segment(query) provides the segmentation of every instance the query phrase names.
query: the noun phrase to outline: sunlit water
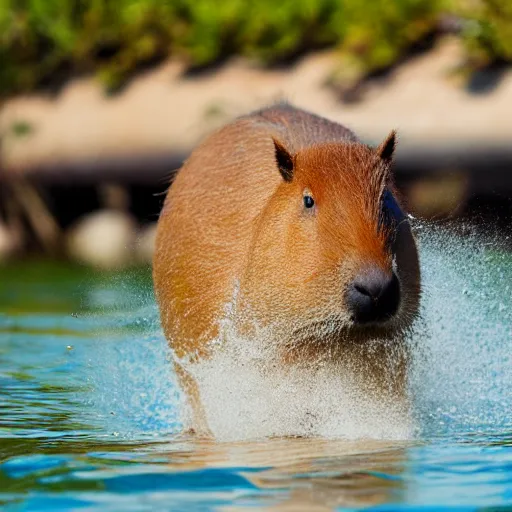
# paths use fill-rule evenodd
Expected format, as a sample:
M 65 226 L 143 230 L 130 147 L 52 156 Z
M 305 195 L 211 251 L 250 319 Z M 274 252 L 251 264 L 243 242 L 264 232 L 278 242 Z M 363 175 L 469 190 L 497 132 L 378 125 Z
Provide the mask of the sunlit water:
M 411 372 L 411 394 L 414 398 L 414 429 L 388 430 L 386 415 L 376 415 L 359 431 L 346 417 L 332 418 L 311 433 L 315 438 L 265 438 L 269 421 L 276 432 L 285 435 L 295 417 L 290 412 L 300 410 L 300 397 L 280 408 L 264 397 L 269 389 L 253 394 L 254 372 L 252 368 L 204 367 L 203 373 L 219 385 L 206 396 L 219 441 L 198 440 L 180 433 L 186 409 L 174 379 L 170 357 L 159 326 L 148 269 L 109 275 L 58 265 L 29 263 L 0 269 L 0 505 L 3 510 L 209 510 L 213 509 L 316 510 L 375 508 L 382 510 L 447 506 L 468 509 L 512 506 L 512 256 L 503 243 L 474 233 L 424 227 L 416 225 L 421 244 L 424 289 L 423 314 L 410 341 L 416 360 Z M 334 393 L 326 381 L 309 398 Z M 286 396 L 273 390 L 274 399 Z

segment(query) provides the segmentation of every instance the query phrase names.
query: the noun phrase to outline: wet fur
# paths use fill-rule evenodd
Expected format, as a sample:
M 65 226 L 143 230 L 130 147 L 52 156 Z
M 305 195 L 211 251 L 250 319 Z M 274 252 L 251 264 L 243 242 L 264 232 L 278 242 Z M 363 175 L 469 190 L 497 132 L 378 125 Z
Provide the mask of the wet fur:
M 382 222 L 382 200 L 385 189 L 396 196 L 391 174 L 391 160 L 395 142 L 394 132 L 375 150 L 359 142 L 354 134 L 344 127 L 288 105 L 279 105 L 238 119 L 207 138 L 192 154 L 180 170 L 169 192 L 159 221 L 154 262 L 154 284 L 164 330 L 178 360 L 207 357 L 210 350 L 209 341 L 219 335 L 219 321 L 226 316 L 227 305 L 232 304 L 232 314 L 241 332 L 247 335 L 261 327 L 270 329 L 283 348 L 282 365 L 329 360 L 359 368 L 361 381 L 392 388 L 393 393 L 403 394 L 407 363 L 405 351 L 392 370 L 383 361 L 389 352 L 382 342 L 377 350 L 369 348 L 371 339 L 392 340 L 408 329 L 418 309 L 420 279 L 416 247 L 406 218 L 394 227 Z M 348 283 L 368 265 L 375 265 L 390 272 L 394 266 L 401 284 L 402 300 L 398 314 L 384 325 L 362 328 L 353 324 L 344 304 L 344 292 Z M 198 388 L 184 368 L 178 367 L 181 379 L 196 412 L 196 423 L 203 423 Z M 275 147 L 288 153 L 293 163 L 292 175 L 287 178 L 280 171 Z M 309 190 L 315 200 L 315 213 L 303 211 L 303 192 Z

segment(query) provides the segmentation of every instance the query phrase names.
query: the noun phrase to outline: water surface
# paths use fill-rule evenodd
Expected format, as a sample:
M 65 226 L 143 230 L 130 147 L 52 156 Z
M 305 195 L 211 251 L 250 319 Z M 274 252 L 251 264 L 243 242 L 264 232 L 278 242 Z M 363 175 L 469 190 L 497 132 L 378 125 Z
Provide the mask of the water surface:
M 243 439 L 227 442 L 202 441 L 181 433 L 183 399 L 175 383 L 168 351 L 159 326 L 149 269 L 137 269 L 118 274 L 99 273 L 55 263 L 31 262 L 0 268 L 0 504 L 3 510 L 151 510 L 320 510 L 374 508 L 381 510 L 451 507 L 462 509 L 510 510 L 512 506 L 512 365 L 511 356 L 512 256 L 498 243 L 466 231 L 461 235 L 419 227 L 424 283 L 424 309 L 414 342 L 417 352 L 411 382 L 418 428 L 408 440 L 344 439 L 338 435 L 311 439 Z

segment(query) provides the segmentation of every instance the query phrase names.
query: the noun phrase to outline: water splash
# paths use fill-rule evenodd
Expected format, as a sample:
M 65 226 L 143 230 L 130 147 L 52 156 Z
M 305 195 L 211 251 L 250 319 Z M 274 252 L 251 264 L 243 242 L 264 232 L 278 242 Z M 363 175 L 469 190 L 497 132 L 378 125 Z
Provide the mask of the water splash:
M 409 339 L 405 340 L 413 349 L 410 388 L 414 403 L 413 423 L 395 405 L 361 393 L 343 370 L 326 366 L 318 369 L 310 379 L 299 369 L 285 373 L 276 371 L 275 354 L 266 345 L 242 338 L 228 320 L 224 323 L 222 339 L 216 341 L 226 347 L 213 358 L 191 368 L 201 387 L 202 398 L 211 429 L 219 440 L 229 440 L 291 435 L 332 437 L 406 439 L 414 436 L 425 437 L 446 433 L 493 430 L 512 427 L 509 413 L 512 403 L 512 363 L 510 352 L 512 337 L 512 254 L 505 249 L 503 240 L 464 227 L 417 226 L 421 259 L 423 286 L 422 314 Z M 131 324 L 144 317 L 142 329 L 99 343 L 95 360 L 90 362 L 88 380 L 96 390 L 91 401 L 98 418 L 107 422 L 110 430 L 124 436 L 179 431 L 187 416 L 183 398 L 177 389 L 165 341 L 160 331 L 155 304 L 151 302 L 138 310 L 119 312 L 117 317 Z
M 199 386 L 202 402 L 209 427 L 217 440 L 234 441 L 267 437 L 298 436 L 354 439 L 364 437 L 379 439 L 409 439 L 412 433 L 412 423 L 409 416 L 404 414 L 403 404 L 389 398 L 362 390 L 356 377 L 348 366 L 327 361 L 295 365 L 282 365 L 276 340 L 271 330 L 260 329 L 256 337 L 243 337 L 229 320 L 223 323 L 219 339 L 213 341 L 218 345 L 211 359 L 186 365 Z
M 183 424 L 183 417 L 187 409 L 185 399 L 178 386 L 173 369 L 171 352 L 161 331 L 157 308 L 153 296 L 151 286 L 142 286 L 140 280 L 135 288 L 133 284 L 121 285 L 122 301 L 112 301 L 111 286 L 119 286 L 117 279 L 109 288 L 90 289 L 88 300 L 103 313 L 95 315 L 95 323 L 98 327 L 91 340 L 92 347 L 87 347 L 86 382 L 92 391 L 87 396 L 85 414 L 87 420 L 99 426 L 106 436 L 134 439 L 157 437 L 181 432 Z M 119 296 L 119 289 L 114 295 Z
M 510 428 L 512 421 L 510 414 L 512 403 L 512 361 L 510 353 L 512 338 L 512 255 L 506 248 L 508 240 L 480 232 L 470 225 L 446 228 L 429 226 L 419 232 L 423 285 L 422 317 L 423 335 L 413 341 L 416 347 L 415 362 L 412 373 L 411 386 L 421 427 L 420 435 L 427 436 L 449 431 L 482 431 L 487 429 Z

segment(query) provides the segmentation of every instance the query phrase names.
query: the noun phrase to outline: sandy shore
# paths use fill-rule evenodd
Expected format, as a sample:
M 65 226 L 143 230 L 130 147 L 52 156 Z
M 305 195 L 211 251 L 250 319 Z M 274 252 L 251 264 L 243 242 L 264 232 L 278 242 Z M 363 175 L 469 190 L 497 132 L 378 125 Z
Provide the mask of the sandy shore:
M 332 51 L 308 55 L 288 70 L 263 70 L 239 60 L 231 61 L 213 72 L 191 77 L 184 76 L 182 64 L 168 62 L 136 78 L 118 95 L 107 97 L 95 79 L 80 79 L 69 83 L 58 96 L 52 98 L 38 94 L 11 99 L 5 103 L 0 113 L 0 130 L 3 135 L 2 162 L 5 173 L 48 171 L 58 168 L 72 168 L 81 162 L 81 173 L 92 172 L 99 163 L 122 158 L 127 165 L 150 155 L 185 155 L 205 134 L 236 116 L 278 100 L 283 99 L 345 124 L 369 142 L 377 143 L 393 128 L 398 129 L 400 137 L 399 158 L 413 148 L 438 148 L 458 146 L 479 147 L 507 147 L 512 137 L 512 71 L 504 72 L 488 93 L 469 93 L 460 79 L 453 78 L 453 71 L 462 59 L 457 41 L 445 38 L 433 50 L 415 57 L 382 78 L 370 80 L 366 85 L 362 101 L 345 105 L 326 82 L 336 65 L 336 56 Z M 23 127 L 22 133 L 16 133 L 16 126 Z

